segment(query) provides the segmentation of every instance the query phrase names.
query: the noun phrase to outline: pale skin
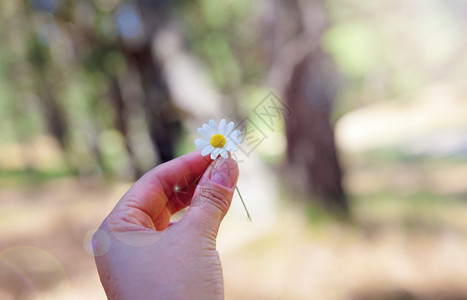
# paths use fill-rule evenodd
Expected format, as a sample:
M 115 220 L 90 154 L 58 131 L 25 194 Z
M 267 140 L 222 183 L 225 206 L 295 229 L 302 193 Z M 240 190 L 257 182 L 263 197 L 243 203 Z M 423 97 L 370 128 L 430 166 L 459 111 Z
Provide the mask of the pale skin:
M 141 177 L 121 199 L 105 220 L 93 238 L 93 244 L 98 272 L 108 299 L 224 299 L 224 292 L 221 262 L 216 247 L 216 237 L 221 222 L 230 206 L 238 176 L 238 166 L 234 160 L 219 158 L 213 162 L 210 158 L 201 156 L 198 150 L 158 166 Z M 189 209 L 177 223 L 170 223 L 171 216 L 189 205 Z

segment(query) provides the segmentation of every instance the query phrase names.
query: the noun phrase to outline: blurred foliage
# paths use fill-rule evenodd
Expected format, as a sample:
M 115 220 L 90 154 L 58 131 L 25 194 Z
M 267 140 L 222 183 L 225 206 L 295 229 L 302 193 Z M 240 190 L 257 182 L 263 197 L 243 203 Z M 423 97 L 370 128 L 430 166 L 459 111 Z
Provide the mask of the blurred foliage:
M 130 3 L 117 0 L 72 1 L 42 0 L 25 0 L 21 1 L 0 1 L 0 12 L 0 146 L 15 143 L 26 145 L 34 136 L 51 134 L 57 137 L 63 152 L 62 162 L 72 171 L 82 174 L 103 172 L 125 174 L 131 161 L 124 137 L 115 126 L 117 118 L 115 109 L 109 100 L 110 87 L 115 78 L 130 86 L 124 79 L 132 70 L 128 57 L 123 51 L 121 41 L 122 30 L 118 12 L 119 8 Z M 467 59 L 463 38 L 465 31 L 465 3 L 459 0 L 444 1 L 430 0 L 390 1 L 326 0 L 325 5 L 329 26 L 322 39 L 322 46 L 333 58 L 341 76 L 336 84 L 337 96 L 335 112 L 336 118 L 357 107 L 385 99 L 397 99 L 436 81 L 450 79 L 461 88 L 467 71 Z M 261 23 L 265 2 L 241 0 L 220 2 L 212 0 L 182 1 L 169 2 L 174 19 L 182 29 L 189 50 L 202 61 L 220 92 L 239 103 L 241 109 L 246 110 L 253 105 L 251 99 L 263 89 L 271 62 L 264 56 Z M 136 163 L 147 169 L 153 162 L 154 153 L 140 151 L 136 154 Z M 131 123 L 141 133 L 138 140 L 148 140 L 148 130 L 140 119 L 136 118 Z M 125 28 L 129 32 L 138 26 L 137 20 L 129 18 Z M 33 158 L 24 157 L 23 167 L 34 168 Z M 186 149 L 186 142 L 179 145 Z
M 461 88 L 460 75 L 467 71 L 464 36 L 465 28 L 465 1 L 421 1 L 417 0 L 403 1 L 384 0 L 376 2 L 355 0 L 349 1 L 331 0 L 326 1 L 328 16 L 332 25 L 323 37 L 323 45 L 332 56 L 346 80 L 341 95 L 342 113 L 361 104 L 368 104 L 377 100 L 398 98 L 409 93 L 413 93 L 431 83 L 441 80 L 452 80 Z
M 215 82 L 223 92 L 234 92 L 243 84 L 260 79 L 261 66 L 258 61 L 259 57 L 257 46 L 253 43 L 255 39 L 259 38 L 258 33 L 252 32 L 254 13 L 253 9 L 254 3 L 250 1 L 228 1 L 222 4 L 213 0 L 202 0 L 198 1 L 187 1 L 180 9 L 180 18 L 184 21 L 190 47 L 207 65 Z
M 335 83 L 334 120 L 350 116 L 352 120 L 338 128 L 337 132 L 354 131 L 344 143 L 355 144 L 382 136 L 388 143 L 373 143 L 377 148 L 341 147 L 341 157 L 346 171 L 345 182 L 355 223 L 340 228 L 319 204 L 290 206 L 290 192 L 277 183 L 280 202 L 277 216 L 264 223 L 259 216 L 251 223 L 235 219 L 235 207 L 223 229 L 225 262 L 226 288 L 238 292 L 237 299 L 281 299 L 286 297 L 325 299 L 319 292 L 333 292 L 344 282 L 358 282 L 365 287 L 371 283 L 407 288 L 415 283 L 415 289 L 449 288 L 448 282 L 458 282 L 465 291 L 465 259 L 467 222 L 465 121 L 460 120 L 467 107 L 460 107 L 466 96 L 467 58 L 467 0 L 323 0 L 328 24 L 320 42 L 340 73 Z M 96 273 L 87 253 L 79 257 L 85 232 L 100 222 L 111 201 L 129 187 L 125 185 L 107 189 L 100 183 L 94 192 L 91 187 L 96 177 L 133 179 L 131 168 L 148 169 L 158 162 L 158 149 L 151 144 L 150 129 L 139 99 L 143 85 L 132 55 L 122 44 L 122 35 L 131 36 L 138 32 L 141 21 L 131 8 L 135 1 L 111 0 L 2 0 L 0 6 L 0 175 L 3 205 L 0 229 L 13 246 L 19 241 L 44 240 L 43 244 L 53 248 L 62 245 L 63 261 L 70 265 L 90 263 L 88 272 Z M 170 17 L 181 32 L 186 50 L 200 61 L 222 96 L 235 105 L 240 115 L 249 113 L 272 90 L 266 83 L 272 63 L 265 53 L 263 20 L 268 1 L 231 0 L 142 0 L 142 2 L 170 5 Z M 284 155 L 286 144 L 284 133 L 278 133 L 256 148 L 271 165 Z M 262 202 L 270 186 L 240 187 L 247 201 L 264 213 L 277 209 L 271 202 Z M 424 109 L 420 102 L 431 100 L 416 94 L 439 83 L 444 87 L 434 92 L 436 101 L 448 104 Z M 121 114 L 113 101 L 116 85 L 124 88 L 130 109 Z M 193 142 L 185 127 L 173 155 L 181 155 L 193 149 Z M 388 106 L 353 115 L 352 111 L 384 101 L 398 104 L 388 118 Z M 71 174 L 90 179 L 79 184 L 65 180 L 46 185 L 41 184 Z M 455 139 L 429 139 L 432 133 L 447 135 L 454 127 Z M 75 282 L 98 280 L 87 273 L 77 273 Z M 447 115 L 440 118 L 420 136 L 425 121 L 433 123 L 436 115 Z M 128 120 L 126 135 L 118 124 L 122 116 Z M 414 100 L 413 114 L 404 113 L 405 105 Z M 266 170 L 280 175 L 284 170 L 276 165 Z M 299 276 L 282 276 L 298 269 L 303 270 Z M 411 150 L 409 141 L 418 146 L 425 140 L 425 145 Z M 259 123 L 258 117 L 251 114 L 252 122 Z M 26 264 L 35 267 L 35 257 Z M 304 226 L 303 215 L 312 226 Z M 374 126 L 373 135 L 364 130 Z M 372 299 L 385 298 L 379 294 Z

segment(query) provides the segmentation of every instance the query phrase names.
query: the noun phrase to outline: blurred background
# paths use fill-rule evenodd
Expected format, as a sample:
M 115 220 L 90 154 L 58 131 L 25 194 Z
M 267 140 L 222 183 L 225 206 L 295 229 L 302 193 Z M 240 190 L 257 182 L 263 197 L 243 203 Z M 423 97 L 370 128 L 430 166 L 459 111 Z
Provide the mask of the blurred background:
M 194 150 L 195 130 L 210 119 L 234 120 L 244 132 L 244 141 L 236 155 L 241 174 L 238 186 L 254 220 L 249 223 L 237 195 L 219 233 L 218 248 L 223 262 L 226 299 L 467 299 L 467 83 L 467 2 L 462 0 L 255 0 L 177 0 L 25 0 L 0 2 L 0 299 L 105 299 L 95 268 L 89 241 L 94 231 L 135 179 L 158 164 Z

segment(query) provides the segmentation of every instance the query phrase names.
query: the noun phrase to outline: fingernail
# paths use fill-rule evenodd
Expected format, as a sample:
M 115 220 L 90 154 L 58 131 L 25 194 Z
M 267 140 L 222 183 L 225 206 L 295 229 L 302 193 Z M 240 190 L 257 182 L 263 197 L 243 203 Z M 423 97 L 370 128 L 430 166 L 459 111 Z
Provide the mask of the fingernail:
M 230 158 L 226 159 L 218 158 L 214 163 L 213 169 L 210 176 L 211 181 L 219 184 L 229 188 L 233 187 L 236 183 L 238 171 L 238 166 L 236 162 Z

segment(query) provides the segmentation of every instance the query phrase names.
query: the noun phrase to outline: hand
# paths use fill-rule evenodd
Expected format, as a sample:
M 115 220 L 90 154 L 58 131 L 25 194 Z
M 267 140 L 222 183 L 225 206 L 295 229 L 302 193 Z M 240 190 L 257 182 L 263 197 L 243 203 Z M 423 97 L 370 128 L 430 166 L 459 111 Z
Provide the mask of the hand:
M 224 292 L 221 263 L 216 248 L 216 239 L 219 226 L 230 205 L 238 176 L 238 167 L 235 160 L 218 158 L 211 165 L 212 160 L 202 156 L 196 151 L 158 166 L 141 177 L 120 200 L 93 237 L 93 245 L 97 267 L 102 284 L 109 299 L 223 299 Z M 187 206 L 191 206 L 178 222 L 170 223 L 171 216 Z

